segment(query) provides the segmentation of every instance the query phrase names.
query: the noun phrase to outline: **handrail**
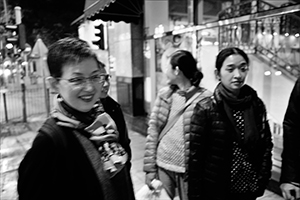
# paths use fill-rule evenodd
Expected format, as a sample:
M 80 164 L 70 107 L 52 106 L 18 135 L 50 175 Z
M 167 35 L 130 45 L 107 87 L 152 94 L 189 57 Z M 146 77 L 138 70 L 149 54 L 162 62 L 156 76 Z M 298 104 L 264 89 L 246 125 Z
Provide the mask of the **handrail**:
M 252 2 L 255 2 L 256 4 L 256 1 L 250 0 L 236 4 L 233 5 L 219 12 L 219 20 L 231 19 L 229 18 L 231 18 L 244 16 L 252 13 L 256 13 L 274 9 L 279 8 L 279 7 L 273 5 L 268 2 L 262 0 L 258 1 L 258 5 L 252 6 Z M 300 21 L 300 17 L 294 14 L 287 14 L 290 16 Z M 288 6 L 295 5 L 291 3 L 290 3 Z M 286 7 L 284 6 L 279 6 L 282 7 Z
M 296 67 L 287 62 L 272 51 L 258 44 L 255 47 L 258 52 L 263 55 L 271 61 L 272 63 L 277 65 L 283 72 L 286 75 L 294 80 L 296 80 L 300 74 L 300 70 L 297 65 Z M 270 55 L 272 56 L 269 56 Z

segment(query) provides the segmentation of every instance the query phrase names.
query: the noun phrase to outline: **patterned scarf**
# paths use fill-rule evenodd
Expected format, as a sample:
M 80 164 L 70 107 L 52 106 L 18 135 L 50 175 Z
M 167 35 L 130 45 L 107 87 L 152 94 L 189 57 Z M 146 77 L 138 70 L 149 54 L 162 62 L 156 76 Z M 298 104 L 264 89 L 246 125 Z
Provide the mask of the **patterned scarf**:
M 118 143 L 119 135 L 116 125 L 114 121 L 104 110 L 100 102 L 96 103 L 92 109 L 88 112 L 84 113 L 76 110 L 67 105 L 61 97 L 58 94 L 54 101 L 54 108 L 50 115 L 58 120 L 57 124 L 61 126 L 70 127 L 75 129 L 89 139 L 99 151 L 103 164 L 103 168 L 109 172 L 111 177 L 115 176 L 124 166 L 128 158 L 127 154 L 123 147 Z

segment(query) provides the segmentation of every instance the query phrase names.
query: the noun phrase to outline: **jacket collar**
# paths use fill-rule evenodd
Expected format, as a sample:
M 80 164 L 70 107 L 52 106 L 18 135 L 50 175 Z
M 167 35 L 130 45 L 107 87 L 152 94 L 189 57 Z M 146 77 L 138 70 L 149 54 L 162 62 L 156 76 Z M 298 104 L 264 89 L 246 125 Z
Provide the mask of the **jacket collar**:
M 184 96 L 185 94 L 186 99 L 188 99 L 194 95 L 194 94 L 198 92 L 202 92 L 203 90 L 203 88 L 194 86 L 191 86 L 188 91 L 184 92 L 186 91 L 179 91 L 179 88 L 175 85 L 170 85 L 170 86 L 163 88 L 160 92 L 160 94 L 161 98 L 167 101 L 171 96 L 172 94 L 176 92 L 185 93 Z

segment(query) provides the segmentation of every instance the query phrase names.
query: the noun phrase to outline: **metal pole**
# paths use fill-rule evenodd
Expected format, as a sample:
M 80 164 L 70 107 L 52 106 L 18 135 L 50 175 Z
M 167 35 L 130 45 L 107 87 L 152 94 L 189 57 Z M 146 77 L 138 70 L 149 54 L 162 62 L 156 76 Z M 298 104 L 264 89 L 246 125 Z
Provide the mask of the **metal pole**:
M 6 0 L 3 0 L 3 4 L 5 13 L 5 23 L 7 26 L 8 22 L 8 16 L 7 5 Z
M 6 93 L 4 92 L 2 93 L 3 95 L 4 109 L 5 121 L 8 122 L 8 117 L 7 106 L 6 97 Z
M 26 87 L 24 83 L 24 79 L 22 77 L 21 79 L 21 86 L 22 96 L 23 112 L 23 122 L 27 122 L 27 118 L 26 107 Z
M 106 27 L 105 25 L 106 29 L 106 35 L 107 45 L 108 59 L 108 65 L 107 63 L 108 67 L 107 72 L 110 73 L 110 52 L 109 37 L 109 30 L 108 25 L 109 27 L 108 23 L 110 22 L 106 22 Z
M 48 105 L 50 101 L 49 100 L 49 95 L 48 95 L 49 93 L 46 86 L 45 74 L 44 70 L 45 72 L 45 67 L 44 60 L 42 60 L 42 70 L 43 86 L 44 91 L 45 103 L 47 116 L 49 116 L 50 112 L 50 110 L 49 105 Z
M 194 0 L 189 0 L 187 3 L 188 9 L 187 14 L 188 12 L 188 20 L 189 26 L 193 26 L 194 24 Z

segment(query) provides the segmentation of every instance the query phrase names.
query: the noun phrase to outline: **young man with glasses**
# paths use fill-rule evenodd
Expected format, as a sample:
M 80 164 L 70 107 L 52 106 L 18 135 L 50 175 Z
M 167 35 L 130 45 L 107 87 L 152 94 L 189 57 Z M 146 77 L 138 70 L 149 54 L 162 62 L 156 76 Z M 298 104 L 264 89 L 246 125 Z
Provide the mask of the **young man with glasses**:
M 110 115 L 115 122 L 118 130 L 120 139 L 120 143 L 124 148 L 128 154 L 128 157 L 127 168 L 130 172 L 131 164 L 131 155 L 130 140 L 128 134 L 128 132 L 123 112 L 119 103 L 115 100 L 108 94 L 110 87 L 111 82 L 110 84 L 111 75 L 107 73 L 107 72 L 103 63 L 103 67 L 101 69 L 101 74 L 103 74 L 104 78 L 104 80 L 102 88 L 100 95 L 100 100 L 103 107 L 104 111 Z

